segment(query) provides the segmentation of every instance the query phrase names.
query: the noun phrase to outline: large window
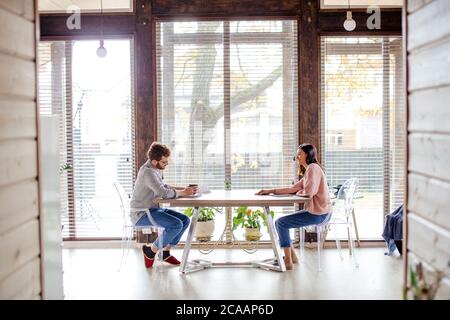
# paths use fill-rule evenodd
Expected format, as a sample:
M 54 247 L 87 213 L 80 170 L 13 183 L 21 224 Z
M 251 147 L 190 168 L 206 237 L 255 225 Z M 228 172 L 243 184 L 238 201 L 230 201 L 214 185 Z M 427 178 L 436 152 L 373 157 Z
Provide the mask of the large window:
M 361 239 L 380 239 L 383 230 L 384 216 L 404 202 L 405 128 L 405 105 L 403 100 L 402 61 L 401 37 L 323 37 L 321 43 L 322 87 L 321 91 L 322 111 L 322 139 L 323 161 L 329 184 L 335 186 L 343 183 L 347 178 L 355 177 L 359 179 L 359 197 L 356 201 L 356 216 Z
M 230 182 L 233 189 L 288 186 L 296 176 L 292 158 L 297 146 L 297 122 L 297 30 L 296 21 L 286 20 L 265 21 L 157 22 L 157 59 L 158 127 L 159 139 L 172 148 L 172 163 L 165 173 L 165 180 L 171 184 L 182 185 L 194 182 L 206 185 L 212 189 L 223 189 L 226 182 Z
M 40 113 L 59 117 L 59 129 L 61 216 L 63 227 L 63 238 L 68 239 L 97 238 L 112 238 L 121 237 L 123 221 L 118 199 L 112 183 L 116 181 L 122 184 L 127 192 L 131 193 L 134 178 L 134 142 L 133 127 L 134 101 L 132 81 L 133 77 L 131 55 L 132 43 L 129 39 L 104 41 L 109 54 L 104 58 L 97 57 L 96 50 L 99 45 L 99 41 L 62 41 L 40 42 L 39 47 L 39 86 Z

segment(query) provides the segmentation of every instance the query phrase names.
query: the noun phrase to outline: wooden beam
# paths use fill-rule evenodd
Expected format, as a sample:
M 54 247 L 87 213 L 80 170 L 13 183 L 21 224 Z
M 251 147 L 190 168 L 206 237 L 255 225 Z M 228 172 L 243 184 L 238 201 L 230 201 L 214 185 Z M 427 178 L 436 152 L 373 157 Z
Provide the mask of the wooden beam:
M 151 143 L 157 139 L 157 117 L 156 98 L 154 94 L 156 91 L 156 65 L 154 60 L 156 40 L 155 35 L 155 26 L 151 16 L 152 9 L 150 0 L 136 0 L 136 24 L 135 65 L 136 88 L 135 117 L 135 133 L 136 175 L 139 168 L 146 160 L 146 152 Z
M 320 134 L 320 105 L 319 80 L 320 74 L 319 65 L 320 61 L 319 56 L 319 37 L 317 32 L 319 0 L 313 0 L 309 1 L 302 1 L 300 10 L 301 16 L 299 23 L 299 37 L 298 41 L 299 53 L 299 79 L 298 83 L 299 97 L 299 103 L 298 122 L 299 126 L 298 133 L 299 143 L 310 143 L 316 146 L 318 150 L 319 158 L 321 157 Z
M 81 28 L 72 30 L 68 29 L 66 24 L 67 20 L 70 15 L 66 14 L 40 14 L 40 26 L 41 38 L 58 37 L 66 37 L 89 36 L 100 36 L 101 32 L 102 16 L 97 14 L 81 14 Z M 131 35 L 135 33 L 136 29 L 136 16 L 128 14 L 122 14 L 106 15 L 103 16 L 103 35 L 110 36 Z
M 381 30 L 369 30 L 367 27 L 367 19 L 371 16 L 364 11 L 358 11 L 352 10 L 353 19 L 356 21 L 357 25 L 355 30 L 351 32 L 346 31 L 343 26 L 343 24 L 346 19 L 346 10 L 328 11 L 321 11 L 318 16 L 318 28 L 320 34 L 331 34 L 351 36 L 353 35 L 357 36 L 362 35 L 402 35 L 402 9 L 386 9 L 381 11 Z
M 282 1 L 276 0 L 266 0 L 262 1 L 246 0 L 193 0 L 189 1 L 171 0 L 154 0 L 152 14 L 158 17 L 190 17 L 194 16 L 213 17 L 218 17 L 222 18 L 226 17 L 259 16 L 288 16 L 299 13 L 300 2 L 306 2 L 303 0 L 286 0 Z

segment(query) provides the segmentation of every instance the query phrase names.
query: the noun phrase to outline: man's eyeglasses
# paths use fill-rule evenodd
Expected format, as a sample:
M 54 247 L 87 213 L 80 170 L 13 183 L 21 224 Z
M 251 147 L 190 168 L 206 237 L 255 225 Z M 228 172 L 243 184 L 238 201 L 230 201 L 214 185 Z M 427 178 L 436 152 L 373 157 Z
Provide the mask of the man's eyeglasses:
M 160 159 L 159 163 L 163 165 L 168 165 L 169 162 L 167 161 L 161 161 Z

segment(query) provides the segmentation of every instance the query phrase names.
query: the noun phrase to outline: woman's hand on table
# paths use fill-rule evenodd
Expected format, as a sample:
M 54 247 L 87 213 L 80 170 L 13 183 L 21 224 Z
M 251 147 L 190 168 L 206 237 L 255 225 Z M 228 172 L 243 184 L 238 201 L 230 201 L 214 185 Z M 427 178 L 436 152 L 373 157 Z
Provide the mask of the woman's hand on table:
M 256 194 L 255 192 L 255 195 L 270 195 L 268 194 L 273 193 L 273 189 L 263 189 L 259 190 Z

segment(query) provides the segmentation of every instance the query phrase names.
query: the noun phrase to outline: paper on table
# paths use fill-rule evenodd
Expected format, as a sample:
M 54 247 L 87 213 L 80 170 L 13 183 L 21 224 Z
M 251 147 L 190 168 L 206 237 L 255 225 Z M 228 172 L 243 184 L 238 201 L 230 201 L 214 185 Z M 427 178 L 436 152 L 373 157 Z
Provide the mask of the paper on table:
M 278 197 L 300 197 L 294 194 L 272 194 L 269 196 Z
M 205 185 L 199 185 L 198 189 L 197 194 L 202 194 L 209 193 L 211 192 L 209 188 Z

